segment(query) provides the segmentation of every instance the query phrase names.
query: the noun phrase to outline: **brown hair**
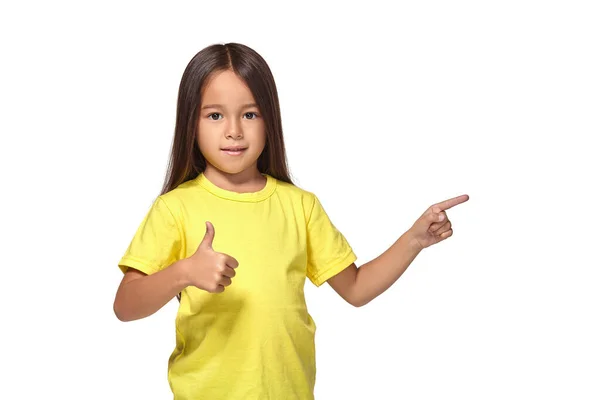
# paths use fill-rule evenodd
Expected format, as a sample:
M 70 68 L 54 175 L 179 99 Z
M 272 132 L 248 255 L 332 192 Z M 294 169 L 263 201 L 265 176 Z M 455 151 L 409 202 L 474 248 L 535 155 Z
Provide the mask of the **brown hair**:
M 179 87 L 174 138 L 167 171 L 161 195 L 172 190 L 182 183 L 195 178 L 206 169 L 206 160 L 200 151 L 197 141 L 198 117 L 202 99 L 201 95 L 207 81 L 217 72 L 231 70 L 246 83 L 254 97 L 265 124 L 266 145 L 257 162 L 259 172 L 268 174 L 279 180 L 294 185 L 289 175 L 285 150 L 279 102 L 275 81 L 266 61 L 255 51 L 247 46 L 237 43 L 210 45 L 197 53 L 190 61 L 184 71 Z M 181 301 L 181 292 L 176 299 Z
M 257 166 L 259 171 L 270 175 L 277 179 L 294 185 L 289 175 L 283 135 L 279 101 L 274 78 L 266 61 L 255 51 L 247 46 L 237 43 L 210 45 L 197 53 L 188 64 L 184 72 L 180 83 L 177 104 L 175 132 L 169 163 L 161 195 L 167 193 L 182 183 L 195 178 L 206 169 L 206 161 L 199 148 L 197 141 L 198 118 L 202 92 L 206 82 L 213 74 L 221 71 L 230 70 L 240 77 L 248 86 L 264 119 L 266 136 L 265 147 L 258 159 Z

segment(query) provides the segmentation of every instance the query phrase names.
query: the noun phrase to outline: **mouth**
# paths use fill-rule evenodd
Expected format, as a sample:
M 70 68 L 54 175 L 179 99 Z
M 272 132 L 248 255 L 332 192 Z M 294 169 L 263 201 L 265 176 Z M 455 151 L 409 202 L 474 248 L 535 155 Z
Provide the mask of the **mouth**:
M 227 154 L 232 155 L 239 155 L 243 153 L 247 148 L 239 147 L 227 147 L 229 148 L 220 149 Z

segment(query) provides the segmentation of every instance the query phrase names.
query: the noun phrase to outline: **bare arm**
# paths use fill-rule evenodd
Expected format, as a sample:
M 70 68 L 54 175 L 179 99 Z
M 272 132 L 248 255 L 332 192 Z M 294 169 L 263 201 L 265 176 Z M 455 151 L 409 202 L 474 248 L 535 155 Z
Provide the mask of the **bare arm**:
M 176 262 L 164 269 L 156 273 L 148 275 L 136 269 L 128 268 L 120 284 L 116 294 L 113 309 L 118 319 L 122 321 L 130 321 L 144 318 L 153 314 L 165 305 L 179 293 L 189 285 L 184 259 Z
M 337 293 L 351 304 L 358 307 L 366 304 L 389 288 L 405 271 L 416 257 L 423 249 L 447 239 L 452 235 L 452 225 L 444 211 L 469 200 L 469 196 L 465 194 L 433 205 L 424 212 L 408 231 L 403 234 L 391 247 L 378 257 L 358 268 L 353 264 L 335 276 L 327 280 Z
M 405 271 L 420 252 L 421 248 L 412 240 L 412 236 L 407 232 L 400 237 L 392 246 L 381 255 L 358 268 L 353 264 L 327 281 L 337 293 L 349 303 L 357 307 L 365 305 L 389 288 Z
M 144 318 L 156 312 L 189 285 L 211 293 L 221 293 L 232 283 L 232 279 L 236 274 L 235 269 L 240 264 L 235 258 L 227 254 L 213 251 L 212 245 L 215 234 L 214 227 L 208 220 L 206 224 L 207 229 L 204 237 L 193 255 L 178 261 L 156 273 L 148 275 L 136 269 L 128 268 L 117 291 L 113 308 L 118 319 L 122 321 L 129 321 Z

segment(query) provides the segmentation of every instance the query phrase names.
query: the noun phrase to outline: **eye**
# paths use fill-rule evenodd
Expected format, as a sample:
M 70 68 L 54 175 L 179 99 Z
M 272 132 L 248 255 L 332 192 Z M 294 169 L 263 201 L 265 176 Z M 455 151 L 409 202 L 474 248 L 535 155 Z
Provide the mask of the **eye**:
M 254 115 L 256 117 L 254 118 L 248 118 L 250 119 L 254 119 L 258 118 L 258 114 L 254 112 L 248 112 L 244 114 L 246 116 L 250 114 L 250 115 Z
M 209 119 L 214 120 L 216 120 L 212 118 L 212 116 L 217 115 L 222 115 L 219 113 L 211 113 L 213 114 L 209 114 L 208 117 Z

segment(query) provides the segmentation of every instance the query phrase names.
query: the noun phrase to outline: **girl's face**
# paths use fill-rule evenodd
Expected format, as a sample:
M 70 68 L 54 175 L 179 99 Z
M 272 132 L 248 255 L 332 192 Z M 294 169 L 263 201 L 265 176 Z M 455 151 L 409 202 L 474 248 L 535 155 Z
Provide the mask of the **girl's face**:
M 241 174 L 239 177 L 250 180 L 260 176 L 257 166 L 257 161 L 265 146 L 265 132 L 264 121 L 255 102 L 253 95 L 243 80 L 231 71 L 227 70 L 218 73 L 211 79 L 207 81 L 202 97 L 198 122 L 198 141 L 200 150 L 207 161 L 206 172 L 207 176 L 225 173 L 230 174 Z M 245 149 L 238 153 L 233 153 L 223 150 L 229 147 L 241 147 Z

